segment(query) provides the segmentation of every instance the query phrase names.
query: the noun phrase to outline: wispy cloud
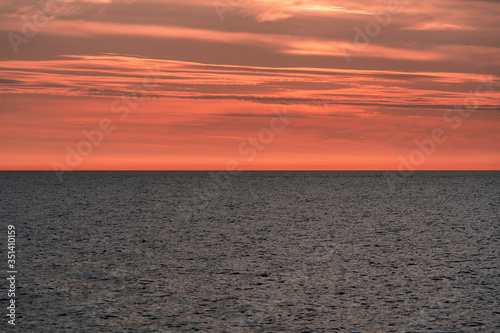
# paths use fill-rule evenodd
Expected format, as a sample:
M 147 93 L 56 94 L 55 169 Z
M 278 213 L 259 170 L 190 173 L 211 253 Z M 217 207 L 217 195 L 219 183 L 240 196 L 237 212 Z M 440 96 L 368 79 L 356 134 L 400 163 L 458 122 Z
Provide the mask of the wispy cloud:
M 430 129 L 443 125 L 442 113 L 473 94 L 476 85 L 489 73 L 495 84 L 499 82 L 500 60 L 498 33 L 499 5 L 493 1 L 444 0 L 437 2 L 403 1 L 404 7 L 368 46 L 356 51 L 354 64 L 346 64 L 344 50 L 360 46 L 355 36 L 380 12 L 387 9 L 387 0 L 314 0 L 303 2 L 292 0 L 235 1 L 222 23 L 209 0 L 146 0 L 142 1 L 106 0 L 68 0 L 47 25 L 37 27 L 37 35 L 19 46 L 21 52 L 15 53 L 7 37 L 0 42 L 0 117 L 0 168 L 18 168 L 27 164 L 44 168 L 65 152 L 60 148 L 77 141 L 82 130 L 92 128 L 103 117 L 115 117 L 109 105 L 116 98 L 129 98 L 149 67 L 159 68 L 158 83 L 130 116 L 85 163 L 82 168 L 118 167 L 122 164 L 138 168 L 145 165 L 149 168 L 217 168 L 220 162 L 234 157 L 234 140 L 254 135 L 272 115 L 273 108 L 285 105 L 297 120 L 259 157 L 264 162 L 255 164 L 255 168 L 291 167 L 311 163 L 328 169 L 339 165 L 353 167 L 367 160 L 373 168 L 391 168 L 391 158 L 413 146 L 415 138 L 426 137 Z M 429 167 L 447 165 L 470 159 L 482 165 L 500 165 L 498 157 L 499 92 L 494 91 L 481 101 L 466 124 L 441 148 L 447 153 L 429 162 Z M 0 33 L 5 36 L 11 32 L 23 37 L 34 12 L 41 10 L 39 0 L 0 1 Z
M 62 60 L 39 61 L 5 61 L 0 68 L 0 76 L 3 77 L 4 88 L 0 88 L 0 93 L 17 94 L 31 94 L 77 96 L 118 96 L 132 90 L 138 78 L 144 76 L 144 68 L 157 65 L 160 70 L 158 86 L 150 95 L 159 98 L 206 99 L 228 99 L 253 101 L 261 103 L 304 104 L 370 105 L 377 106 L 404 105 L 416 103 L 407 101 L 418 96 L 420 102 L 427 98 L 428 105 L 449 105 L 449 96 L 438 97 L 440 86 L 446 88 L 447 93 L 453 92 L 453 85 L 458 96 L 464 83 L 477 81 L 480 75 L 453 73 L 409 73 L 394 71 L 378 71 L 290 68 L 273 68 L 246 66 L 215 65 L 134 57 L 110 54 L 98 56 L 64 56 Z M 426 103 L 417 103 L 418 108 L 424 108 Z M 358 100 L 363 95 L 363 102 Z
M 449 23 L 441 22 L 427 22 L 425 23 L 421 23 L 417 25 L 405 27 L 404 29 L 409 30 L 432 31 L 454 30 L 455 31 L 473 31 L 478 29 L 478 27 L 468 26 Z

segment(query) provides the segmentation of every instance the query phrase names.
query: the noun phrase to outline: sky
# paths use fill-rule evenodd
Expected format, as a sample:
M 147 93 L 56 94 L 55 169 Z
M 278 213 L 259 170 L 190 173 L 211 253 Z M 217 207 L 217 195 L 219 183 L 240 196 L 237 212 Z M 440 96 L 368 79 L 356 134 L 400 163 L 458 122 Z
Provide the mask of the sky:
M 28 0 L 0 1 L 0 170 L 220 170 L 232 168 L 247 170 L 500 170 L 500 5 L 494 0 L 383 1 L 289 0 L 144 0 Z

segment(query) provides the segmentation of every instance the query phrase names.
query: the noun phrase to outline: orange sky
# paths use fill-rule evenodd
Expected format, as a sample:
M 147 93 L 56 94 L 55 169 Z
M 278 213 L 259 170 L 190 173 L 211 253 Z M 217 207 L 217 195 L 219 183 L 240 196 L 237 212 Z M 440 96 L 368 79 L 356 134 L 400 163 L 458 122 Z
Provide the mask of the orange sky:
M 500 41 L 498 37 L 499 5 L 491 1 L 444 0 L 425 3 L 418 1 L 277 1 L 265 0 L 216 2 L 225 5 L 215 8 L 212 1 L 191 0 L 183 1 L 41 0 L 51 15 L 41 16 L 39 1 L 0 1 L 0 32 L 2 36 L 0 52 L 0 170 L 187 170 L 225 169 L 232 161 L 245 170 L 395 170 L 406 164 L 417 170 L 498 170 L 500 166 Z M 358 31 L 364 31 L 367 42 L 361 46 Z

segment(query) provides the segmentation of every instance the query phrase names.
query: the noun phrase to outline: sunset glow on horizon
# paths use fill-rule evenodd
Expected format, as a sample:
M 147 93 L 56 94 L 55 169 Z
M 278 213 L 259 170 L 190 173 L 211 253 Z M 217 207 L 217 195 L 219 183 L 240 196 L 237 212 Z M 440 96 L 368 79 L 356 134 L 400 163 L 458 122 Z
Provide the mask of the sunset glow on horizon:
M 152 0 L 140 1 L 88 0 L 58 1 L 54 0 L 0 2 L 0 30 L 3 37 L 0 52 L 0 170 L 222 170 L 231 165 L 247 170 L 500 170 L 500 41 L 498 37 L 500 6 L 493 1 L 444 0 L 428 3 L 413 1 L 280 1 L 264 0 L 250 1 Z

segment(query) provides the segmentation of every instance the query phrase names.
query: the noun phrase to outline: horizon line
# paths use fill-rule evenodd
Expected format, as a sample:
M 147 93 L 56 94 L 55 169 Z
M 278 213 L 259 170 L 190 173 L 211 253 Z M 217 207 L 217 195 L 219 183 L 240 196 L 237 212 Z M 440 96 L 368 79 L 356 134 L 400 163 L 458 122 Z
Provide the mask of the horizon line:
M 68 170 L 63 172 L 229 172 L 233 173 L 248 172 L 405 172 L 403 173 L 412 172 L 500 172 L 500 169 L 446 169 L 412 170 L 398 170 L 390 169 L 378 170 L 368 169 L 364 170 L 330 169 L 284 169 L 242 170 L 230 171 L 223 169 L 190 170 L 182 169 L 155 169 L 147 170 L 135 169 L 125 170 L 121 169 L 117 170 L 95 169 L 90 169 L 86 170 Z M 0 170 L 0 172 L 58 172 L 54 170 L 40 169 L 35 170 L 31 169 L 20 169 L 16 170 Z

